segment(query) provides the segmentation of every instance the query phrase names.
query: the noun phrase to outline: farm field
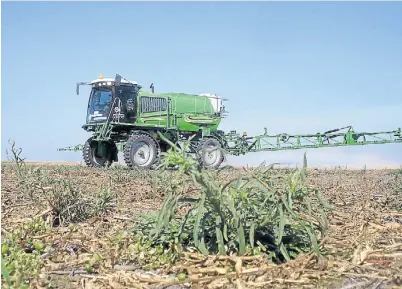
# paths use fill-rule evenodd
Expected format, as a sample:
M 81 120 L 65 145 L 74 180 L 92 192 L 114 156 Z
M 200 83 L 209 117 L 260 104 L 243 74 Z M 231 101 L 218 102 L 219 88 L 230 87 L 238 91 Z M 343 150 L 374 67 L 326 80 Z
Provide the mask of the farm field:
M 7 269 L 2 282 L 3 287 L 9 281 L 13 288 L 264 288 L 402 288 L 402 171 L 397 169 L 379 170 L 367 170 L 275 169 L 268 166 L 246 170 L 228 167 L 219 172 L 198 171 L 189 160 L 173 152 L 166 158 L 182 164 L 183 170 L 134 171 L 118 166 L 107 170 L 86 168 L 78 165 L 62 164 L 46 165 L 25 163 L 18 159 L 13 163 L 2 163 L 2 263 Z

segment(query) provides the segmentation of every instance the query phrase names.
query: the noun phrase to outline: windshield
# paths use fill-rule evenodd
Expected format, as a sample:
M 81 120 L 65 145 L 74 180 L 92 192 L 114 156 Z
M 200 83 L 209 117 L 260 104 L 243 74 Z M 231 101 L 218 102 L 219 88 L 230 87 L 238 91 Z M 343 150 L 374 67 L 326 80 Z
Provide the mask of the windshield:
M 104 121 L 108 118 L 110 110 L 112 103 L 112 92 L 111 87 L 97 87 L 92 89 L 89 101 L 87 115 L 87 122 L 91 122 Z

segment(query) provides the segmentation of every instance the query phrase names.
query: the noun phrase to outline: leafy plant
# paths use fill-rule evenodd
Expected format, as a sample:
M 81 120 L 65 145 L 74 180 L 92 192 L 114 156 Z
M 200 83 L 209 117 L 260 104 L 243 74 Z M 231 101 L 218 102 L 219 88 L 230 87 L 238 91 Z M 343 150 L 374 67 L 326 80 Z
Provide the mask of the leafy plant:
M 313 248 L 319 255 L 318 239 L 326 234 L 328 225 L 325 213 L 325 208 L 329 208 L 318 191 L 309 189 L 305 187 L 307 159 L 304 155 L 304 167 L 288 175 L 286 187 L 280 186 L 273 165 L 267 167 L 261 166 L 254 170 L 247 171 L 247 176 L 240 178 L 235 178 L 225 183 L 219 183 L 212 172 L 200 169 L 197 162 L 186 154 L 186 150 L 189 145 L 189 140 L 182 149 L 177 148 L 172 142 L 170 151 L 163 153 L 161 168 L 166 168 L 173 165 L 179 165 L 179 170 L 168 187 L 168 192 L 157 218 L 144 220 L 136 229 L 138 236 L 149 241 L 150 246 L 174 247 L 179 254 L 183 248 L 189 249 L 193 247 L 203 254 L 213 254 L 218 253 L 222 255 L 235 253 L 239 255 L 265 253 L 270 254 L 275 262 L 281 262 L 293 258 L 300 252 L 305 252 Z M 183 184 L 174 182 L 188 177 L 199 190 L 200 198 L 182 218 L 178 217 L 176 211 L 180 198 L 184 195 Z
M 51 248 L 45 244 L 39 239 L 33 237 L 47 232 L 50 228 L 44 221 L 42 218 L 37 218 L 22 224 L 12 232 L 6 235 L 2 240 L 2 274 L 5 279 L 8 288 L 27 288 L 31 280 L 36 279 L 39 275 L 40 269 L 42 265 L 41 255 Z
M 42 167 L 38 167 L 26 166 L 23 158 L 21 157 L 22 149 L 15 149 L 15 142 L 11 142 L 11 148 L 12 160 L 16 169 L 19 187 L 25 191 L 32 202 L 39 207 L 47 203 L 51 209 L 55 220 L 54 224 L 60 224 L 67 225 L 71 223 L 79 222 L 104 213 L 113 208 L 116 202 L 116 194 L 112 191 L 110 187 L 100 187 L 98 193 L 82 191 L 73 179 L 65 178 L 58 178 L 49 174 L 48 170 Z M 67 171 L 70 169 L 64 165 L 56 168 L 53 174 Z

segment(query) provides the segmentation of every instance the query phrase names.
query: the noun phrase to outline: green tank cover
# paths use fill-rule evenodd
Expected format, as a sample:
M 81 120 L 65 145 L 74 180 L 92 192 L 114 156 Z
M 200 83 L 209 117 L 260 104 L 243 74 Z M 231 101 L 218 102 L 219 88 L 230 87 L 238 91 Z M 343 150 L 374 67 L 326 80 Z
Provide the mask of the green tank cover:
M 211 133 L 217 130 L 221 120 L 220 114 L 222 105 L 222 101 L 220 97 L 215 95 L 207 94 L 195 95 L 197 94 L 171 93 L 166 93 L 154 94 L 150 92 L 139 91 L 139 112 L 138 125 L 155 126 L 161 126 L 176 127 L 181 131 L 195 132 L 201 130 L 207 130 Z M 167 115 L 168 105 L 170 99 L 169 115 Z

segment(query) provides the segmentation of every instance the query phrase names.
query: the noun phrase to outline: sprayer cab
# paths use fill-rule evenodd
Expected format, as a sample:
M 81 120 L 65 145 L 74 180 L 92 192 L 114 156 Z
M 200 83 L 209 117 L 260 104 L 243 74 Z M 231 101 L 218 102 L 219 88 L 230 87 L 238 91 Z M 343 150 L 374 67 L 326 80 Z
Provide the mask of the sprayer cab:
M 91 130 L 92 126 L 111 121 L 112 122 L 122 122 L 129 123 L 134 122 L 136 117 L 137 97 L 139 91 L 141 87 L 137 82 L 125 80 L 118 73 L 115 78 L 104 78 L 100 76 L 96 79 L 86 83 L 83 82 L 77 83 L 77 96 L 79 93 L 79 89 L 80 85 L 87 85 L 91 86 L 91 90 L 88 101 L 86 124 L 82 126 L 86 130 Z

